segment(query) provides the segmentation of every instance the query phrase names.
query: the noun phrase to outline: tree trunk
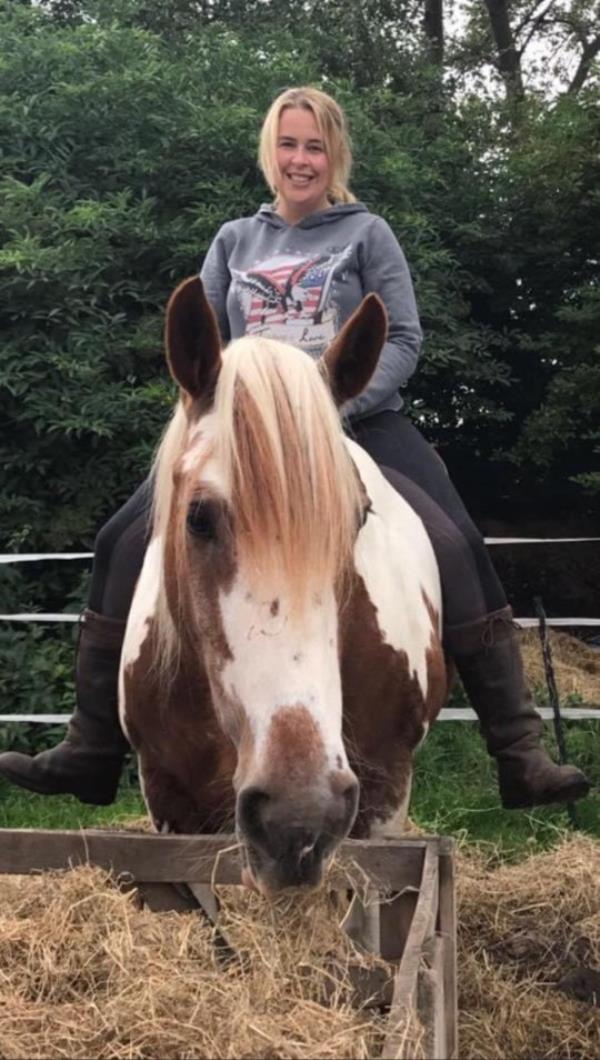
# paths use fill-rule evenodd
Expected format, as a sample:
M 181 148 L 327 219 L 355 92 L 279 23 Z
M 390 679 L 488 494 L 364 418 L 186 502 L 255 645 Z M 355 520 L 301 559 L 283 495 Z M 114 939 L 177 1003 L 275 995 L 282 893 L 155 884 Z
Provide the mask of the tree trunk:
M 437 65 L 442 67 L 444 55 L 443 1 L 444 0 L 425 0 L 424 9 L 424 29 L 429 53 L 431 61 Z
M 523 97 L 524 93 L 520 63 L 520 55 L 515 45 L 509 18 L 507 0 L 484 0 L 488 11 L 493 38 L 497 49 L 497 60 L 498 68 L 505 84 L 507 96 L 512 99 L 519 99 Z

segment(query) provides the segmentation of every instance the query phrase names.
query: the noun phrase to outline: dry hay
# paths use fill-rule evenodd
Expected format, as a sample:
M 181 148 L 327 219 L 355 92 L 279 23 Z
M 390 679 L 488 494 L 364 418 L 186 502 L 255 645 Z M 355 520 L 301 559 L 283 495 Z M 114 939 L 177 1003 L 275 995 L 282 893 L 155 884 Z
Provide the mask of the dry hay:
M 461 1059 L 552 1057 L 587 1060 L 600 1056 L 600 918 L 600 842 L 580 836 L 567 840 L 550 852 L 534 856 L 517 865 L 503 866 L 491 872 L 482 858 L 460 854 L 458 874 L 459 912 L 459 987 Z
M 318 896 L 289 895 L 273 905 L 239 888 L 219 888 L 223 903 L 223 929 L 244 965 L 218 966 L 208 926 L 195 914 L 155 913 L 138 909 L 132 895 L 122 894 L 102 871 L 84 867 L 68 874 L 47 874 L 42 877 L 0 877 L 0 1056 L 7 1060 L 62 1057 L 133 1058 L 217 1057 L 296 1058 L 373 1057 L 379 1054 L 387 1026 L 378 1011 L 352 1008 L 346 976 L 348 961 L 358 957 L 339 928 L 342 902 L 324 891 Z M 461 1058 L 522 1057 L 590 1058 L 600 1055 L 600 1020 L 597 1007 L 568 997 L 555 986 L 566 974 L 583 966 L 600 970 L 600 845 L 587 838 L 566 839 L 557 849 L 516 866 L 493 868 L 471 853 L 459 855 L 460 944 L 459 961 Z
M 240 888 L 218 888 L 223 901 L 221 927 L 243 963 L 224 967 L 216 962 L 211 929 L 198 914 L 155 913 L 137 908 L 133 896 L 122 893 L 102 871 L 85 866 L 70 873 L 24 878 L 0 877 L 0 1055 L 3 1060 L 64 1057 L 131 1058 L 211 1057 L 296 1058 L 370 1057 L 380 1051 L 384 1030 L 381 1015 L 352 1007 L 346 972 L 349 962 L 359 960 L 338 924 L 341 913 L 336 896 L 324 891 L 316 896 L 289 894 L 272 905 Z M 365 967 L 378 963 L 374 959 L 364 958 Z
M 588 704 L 600 706 L 600 650 L 593 649 L 577 638 L 564 633 L 548 630 L 557 687 L 563 703 L 566 697 L 576 695 Z M 527 677 L 532 686 L 546 689 L 546 683 L 543 660 L 538 629 L 529 629 L 520 632 L 520 640 Z

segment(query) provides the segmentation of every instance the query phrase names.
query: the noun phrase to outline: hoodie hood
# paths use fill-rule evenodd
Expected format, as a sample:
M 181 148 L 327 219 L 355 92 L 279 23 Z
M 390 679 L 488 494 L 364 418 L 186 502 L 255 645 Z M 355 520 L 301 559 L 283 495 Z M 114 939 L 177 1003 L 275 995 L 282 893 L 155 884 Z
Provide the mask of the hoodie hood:
M 322 211 L 316 212 L 304 218 L 295 225 L 289 225 L 276 211 L 272 204 L 263 204 L 255 216 L 258 220 L 278 229 L 294 228 L 303 229 L 308 229 L 331 223 L 352 214 L 368 212 L 367 207 L 358 201 L 354 203 L 338 203 Z

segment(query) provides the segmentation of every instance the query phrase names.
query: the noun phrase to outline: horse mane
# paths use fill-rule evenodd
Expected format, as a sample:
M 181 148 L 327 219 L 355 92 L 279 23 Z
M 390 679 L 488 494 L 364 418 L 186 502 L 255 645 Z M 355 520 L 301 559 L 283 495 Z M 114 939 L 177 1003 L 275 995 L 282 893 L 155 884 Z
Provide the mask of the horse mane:
M 187 474 L 189 494 L 174 507 L 175 489 L 173 470 L 185 455 L 188 468 L 194 448 L 190 443 L 190 425 L 180 400 L 157 452 L 154 467 L 153 534 L 160 536 L 164 553 L 168 535 L 174 533 L 177 576 L 186 584 L 185 513 L 189 496 L 202 479 L 202 462 L 213 455 L 223 476 L 223 489 L 233 512 L 238 559 L 251 583 L 268 593 L 270 585 L 285 583 L 293 617 L 301 618 L 309 601 L 325 584 L 340 587 L 351 566 L 353 549 L 363 501 L 360 481 L 345 445 L 339 415 L 318 365 L 302 351 L 278 341 L 247 335 L 233 342 L 224 351 L 211 414 L 211 442 L 197 459 L 192 476 Z M 172 658 L 176 631 L 165 601 L 164 584 L 159 595 L 158 624 L 159 655 Z

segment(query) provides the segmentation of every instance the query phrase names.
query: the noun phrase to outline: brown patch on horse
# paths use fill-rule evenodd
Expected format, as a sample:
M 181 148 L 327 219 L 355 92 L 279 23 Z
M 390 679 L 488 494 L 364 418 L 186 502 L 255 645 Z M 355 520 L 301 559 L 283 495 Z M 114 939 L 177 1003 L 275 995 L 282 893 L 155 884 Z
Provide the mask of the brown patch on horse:
M 309 786 L 326 767 L 326 753 L 319 725 L 304 705 L 298 704 L 293 706 L 280 707 L 273 716 L 269 729 L 265 754 L 265 761 L 270 783 L 286 786 Z
M 166 690 L 154 664 L 156 623 L 150 618 L 147 634 L 137 659 L 126 667 L 124 675 L 127 728 L 132 742 L 139 755 L 141 776 L 146 800 L 155 822 L 168 821 L 172 831 L 181 832 L 215 832 L 227 829 L 233 822 L 235 806 L 232 780 L 236 763 L 235 749 L 219 725 L 213 706 L 208 676 L 197 652 L 190 652 L 188 640 L 183 642 L 178 666 Z
M 352 593 L 341 616 L 340 634 L 343 699 L 343 732 L 350 765 L 358 777 L 361 789 L 358 815 L 351 835 L 367 836 L 374 820 L 392 816 L 405 797 L 411 772 L 411 754 L 424 735 L 425 723 L 431 721 L 443 699 L 438 659 L 443 657 L 437 641 L 437 623 L 432 625 L 432 636 L 427 654 L 428 672 L 428 692 L 425 698 L 416 675 L 411 672 L 407 653 L 395 649 L 385 641 L 378 622 L 377 609 L 370 599 L 362 578 L 355 573 Z

